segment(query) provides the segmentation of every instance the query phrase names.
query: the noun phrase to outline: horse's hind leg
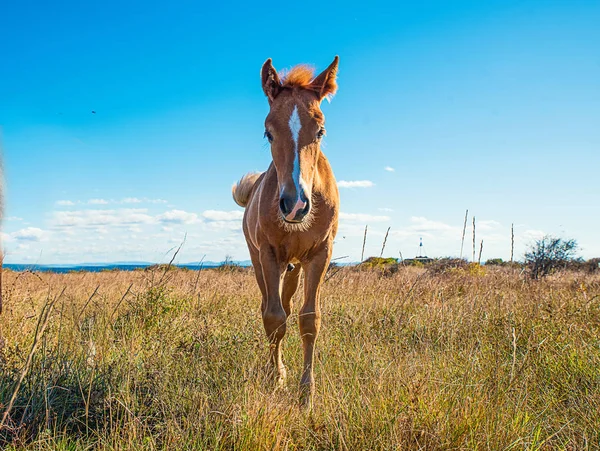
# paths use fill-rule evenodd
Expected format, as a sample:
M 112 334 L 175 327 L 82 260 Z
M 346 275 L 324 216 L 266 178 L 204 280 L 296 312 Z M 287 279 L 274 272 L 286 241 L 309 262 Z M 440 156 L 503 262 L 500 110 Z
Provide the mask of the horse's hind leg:
M 285 268 L 278 264 L 277 260 L 272 248 L 265 246 L 260 249 L 260 264 L 261 264 L 266 294 L 262 312 L 263 324 L 270 343 L 270 360 L 276 373 L 276 376 L 279 383 L 283 383 L 286 377 L 286 370 L 282 360 L 282 354 L 281 343 L 286 331 L 286 325 L 287 315 L 282 304 L 280 293 L 282 274 Z
M 305 271 L 304 290 L 304 303 L 299 313 L 299 324 L 303 347 L 304 366 L 300 384 L 301 394 L 301 403 L 310 409 L 314 390 L 314 380 L 313 369 L 315 342 L 320 328 L 321 318 L 319 300 L 320 288 L 331 257 L 331 243 L 327 246 L 324 246 L 312 259 L 309 263 L 304 266 Z

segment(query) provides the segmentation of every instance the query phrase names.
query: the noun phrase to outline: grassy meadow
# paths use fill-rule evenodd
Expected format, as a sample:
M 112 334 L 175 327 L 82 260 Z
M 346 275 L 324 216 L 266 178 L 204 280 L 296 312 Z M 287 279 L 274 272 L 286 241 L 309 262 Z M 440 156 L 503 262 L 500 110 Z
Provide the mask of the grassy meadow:
M 301 347 L 297 322 L 298 296 L 283 350 L 289 376 L 285 387 L 275 389 L 266 370 L 268 350 L 259 312 L 259 292 L 251 269 L 234 268 L 198 271 L 159 268 L 144 271 L 55 274 L 3 272 L 4 311 L 0 317 L 0 412 L 5 413 L 0 438 L 0 449 L 57 450 L 175 449 L 246 450 L 441 450 L 464 449 L 497 450 L 600 449 L 600 276 L 566 271 L 535 282 L 513 268 L 471 266 L 434 272 L 424 268 L 402 267 L 396 272 L 347 268 L 331 273 L 322 291 L 322 327 L 317 346 L 316 393 L 312 413 L 298 408 Z

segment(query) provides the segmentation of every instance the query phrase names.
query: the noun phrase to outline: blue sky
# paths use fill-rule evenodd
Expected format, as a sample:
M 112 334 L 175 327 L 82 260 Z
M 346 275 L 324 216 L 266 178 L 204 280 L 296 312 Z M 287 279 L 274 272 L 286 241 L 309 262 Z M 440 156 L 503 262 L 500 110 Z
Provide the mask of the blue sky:
M 458 255 L 465 208 L 477 217 L 477 241 L 484 239 L 483 259 L 510 256 L 510 223 L 515 223 L 517 257 L 530 241 L 546 232 L 578 239 L 583 257 L 600 256 L 600 210 L 598 178 L 600 159 L 600 5 L 598 1 L 406 2 L 372 3 L 362 2 L 318 3 L 318 7 L 290 2 L 267 4 L 178 2 L 160 3 L 84 2 L 15 2 L 3 8 L 0 36 L 0 115 L 4 160 L 6 208 L 3 229 L 6 263 L 68 263 L 134 260 L 162 261 L 188 234 L 179 260 L 248 258 L 240 227 L 241 210 L 231 201 L 230 185 L 245 172 L 266 169 L 271 156 L 263 135 L 263 122 L 269 108 L 260 86 L 259 69 L 269 56 L 278 70 L 308 62 L 323 70 L 336 54 L 340 56 L 339 91 L 330 104 L 324 104 L 328 134 L 323 148 L 341 185 L 342 219 L 334 255 L 359 259 L 365 223 L 369 226 L 366 254 L 379 254 L 386 228 L 392 227 L 385 254 L 414 256 L 421 236 L 431 256 Z

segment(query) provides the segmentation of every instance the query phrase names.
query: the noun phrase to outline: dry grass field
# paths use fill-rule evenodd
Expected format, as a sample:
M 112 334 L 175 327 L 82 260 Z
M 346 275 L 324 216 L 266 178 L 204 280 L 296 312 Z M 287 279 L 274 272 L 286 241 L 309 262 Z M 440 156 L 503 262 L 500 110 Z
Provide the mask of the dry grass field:
M 323 326 L 318 342 L 315 407 L 310 414 L 297 407 L 301 352 L 296 313 L 291 318 L 283 354 L 288 367 L 287 386 L 275 390 L 265 370 L 268 351 L 259 313 L 259 293 L 251 270 L 155 270 L 124 272 L 41 274 L 4 272 L 4 311 L 1 316 L 0 411 L 10 410 L 0 435 L 1 449 L 55 450 L 96 449 L 326 450 L 551 449 L 600 449 L 600 277 L 567 271 L 536 282 L 512 269 L 471 267 L 434 273 L 421 268 L 402 268 L 394 274 L 345 268 L 325 282 L 322 298 Z

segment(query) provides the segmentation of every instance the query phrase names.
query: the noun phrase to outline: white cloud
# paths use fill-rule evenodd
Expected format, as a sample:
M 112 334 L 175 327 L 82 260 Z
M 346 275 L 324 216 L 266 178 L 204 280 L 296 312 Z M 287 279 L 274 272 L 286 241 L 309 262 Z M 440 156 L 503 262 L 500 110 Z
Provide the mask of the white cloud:
M 383 169 L 386 171 L 391 172 L 395 172 L 395 169 L 393 167 L 387 166 Z
M 5 220 L 8 221 L 22 221 L 23 219 L 24 218 L 13 216 L 9 217 L 6 217 Z
M 544 237 L 547 234 L 543 231 L 539 230 L 534 230 L 530 229 L 525 231 L 521 234 L 521 236 L 523 240 L 528 241 L 538 240 Z
M 383 208 L 378 208 L 379 211 L 388 212 L 393 212 L 394 210 L 390 208 L 386 207 L 381 207 Z
M 390 216 L 380 216 L 367 214 L 355 213 L 347 213 L 341 212 L 339 216 L 341 220 L 345 221 L 364 222 L 362 223 L 371 222 L 384 222 L 390 220 Z
M 221 231 L 225 230 L 232 231 L 241 231 L 242 227 L 242 221 L 240 220 L 232 221 L 234 220 L 229 220 L 225 221 L 208 221 L 204 223 L 205 229 L 213 231 Z
M 418 232 L 425 232 L 448 231 L 453 231 L 458 230 L 458 228 L 439 221 L 430 220 L 424 217 L 410 217 L 411 226 L 407 228 Z
M 479 237 L 480 238 L 484 240 L 486 244 L 493 243 L 505 243 L 509 241 L 509 236 L 508 234 L 496 233 L 488 233 L 484 234 L 480 234 Z M 484 248 L 485 250 L 485 245 Z
M 476 230 L 483 231 L 489 231 L 496 230 L 501 227 L 501 225 L 498 221 L 492 220 L 484 220 L 480 221 L 476 221 Z
M 11 234 L 12 238 L 18 241 L 30 241 L 37 242 L 42 240 L 46 236 L 46 232 L 39 228 L 31 227 L 27 227 Z
M 121 200 L 121 203 L 125 204 L 136 203 L 141 203 L 142 201 L 143 200 L 133 197 L 129 197 Z
M 156 217 L 157 220 L 162 223 L 183 224 L 189 224 L 194 223 L 199 221 L 197 214 L 188 212 L 182 210 L 178 210 L 174 209 L 166 212 Z
M 147 209 L 118 209 L 116 210 L 88 210 L 66 211 L 58 211 L 54 212 L 51 223 L 54 227 L 61 228 L 77 227 L 88 228 L 103 226 L 129 226 L 135 224 L 153 223 L 153 217 L 147 214 Z
M 416 237 L 419 236 L 431 238 L 460 239 L 460 228 L 452 226 L 443 222 L 431 220 L 424 217 L 418 217 L 414 216 L 409 219 L 410 225 L 403 227 L 398 230 L 392 230 L 391 234 L 400 238 Z
M 145 198 L 130 197 L 126 197 L 128 198 L 123 198 L 119 203 L 126 204 L 151 203 L 152 204 L 162 204 L 167 203 L 167 201 L 162 199 L 151 199 L 144 197 Z
M 364 180 L 350 181 L 340 180 L 337 185 L 341 188 L 368 188 L 374 186 L 373 182 L 368 180 Z
M 121 204 L 138 204 L 142 203 L 157 204 L 164 204 L 168 201 L 159 198 L 153 199 L 145 197 L 141 198 L 135 197 L 127 197 L 120 200 L 97 198 L 90 199 L 86 201 L 58 200 L 55 205 L 62 206 L 73 206 L 79 204 L 98 205 Z
M 207 210 L 201 215 L 205 218 L 212 221 L 235 221 L 243 219 L 244 212 L 239 210 L 229 211 Z

